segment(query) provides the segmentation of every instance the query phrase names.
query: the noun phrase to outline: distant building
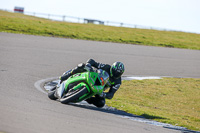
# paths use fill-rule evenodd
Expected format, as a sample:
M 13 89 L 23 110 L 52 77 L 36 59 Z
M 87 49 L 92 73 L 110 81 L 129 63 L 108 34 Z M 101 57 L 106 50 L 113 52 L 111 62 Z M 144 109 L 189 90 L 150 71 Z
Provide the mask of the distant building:
M 104 21 L 97 20 L 89 19 L 84 19 L 84 23 L 89 23 L 96 24 L 100 24 L 104 25 Z
M 24 13 L 24 7 L 16 7 L 18 6 L 14 7 L 14 12 L 20 13 Z

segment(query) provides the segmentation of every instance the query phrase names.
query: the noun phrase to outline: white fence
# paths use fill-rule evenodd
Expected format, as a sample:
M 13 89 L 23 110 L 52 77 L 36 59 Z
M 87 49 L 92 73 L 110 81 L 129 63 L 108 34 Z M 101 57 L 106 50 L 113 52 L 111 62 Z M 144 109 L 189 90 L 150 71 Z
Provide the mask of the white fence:
M 147 26 L 137 25 L 124 23 L 122 22 L 118 22 L 108 21 L 98 20 L 83 18 L 71 16 L 64 15 L 60 15 L 50 14 L 42 13 L 32 12 L 24 11 L 25 16 L 26 15 L 29 15 L 39 17 L 48 19 L 56 21 L 62 21 L 76 23 L 91 23 L 91 22 L 95 24 L 102 24 L 103 22 L 103 25 L 111 26 L 124 27 L 134 28 L 145 29 L 151 29 L 165 31 L 177 31 L 175 30 L 167 29 L 155 27 Z M 1 10 L 11 12 L 15 12 L 11 10 L 6 10 L 0 9 Z M 92 20 L 90 21 L 85 21 L 87 20 Z

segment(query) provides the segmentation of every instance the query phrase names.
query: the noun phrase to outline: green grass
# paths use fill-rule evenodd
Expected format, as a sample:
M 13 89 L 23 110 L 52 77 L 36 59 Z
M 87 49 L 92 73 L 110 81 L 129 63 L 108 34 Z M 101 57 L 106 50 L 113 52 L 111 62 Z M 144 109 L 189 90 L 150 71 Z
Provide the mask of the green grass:
M 0 11 L 0 32 L 6 32 L 17 33 L 37 35 L 48 36 L 60 37 L 77 39 L 92 40 L 99 41 L 112 42 L 132 44 L 155 46 L 167 47 L 178 48 L 191 49 L 200 50 L 200 34 L 188 33 L 180 32 L 164 31 L 130 28 L 118 27 L 90 24 L 82 24 L 62 22 L 53 21 L 49 20 L 21 14 L 17 13 L 13 13 L 2 11 Z
M 196 130 L 200 130 L 200 79 L 180 78 L 163 78 L 165 79 L 149 80 L 141 80 L 123 81 L 122 85 L 112 100 L 107 100 L 107 105 L 114 107 L 120 110 L 123 110 L 129 113 L 146 117 L 146 118 L 155 120 L 157 121 L 185 127 L 189 129 Z

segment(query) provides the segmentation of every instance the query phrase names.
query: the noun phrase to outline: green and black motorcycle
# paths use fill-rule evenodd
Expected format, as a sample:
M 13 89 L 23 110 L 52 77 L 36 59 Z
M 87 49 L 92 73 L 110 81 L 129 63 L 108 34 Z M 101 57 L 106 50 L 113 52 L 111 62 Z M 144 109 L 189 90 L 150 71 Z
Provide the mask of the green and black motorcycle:
M 66 104 L 70 102 L 75 103 L 80 102 L 89 98 L 97 94 L 100 95 L 102 94 L 106 87 L 105 86 L 109 79 L 109 74 L 105 71 L 101 69 L 99 69 L 95 70 L 91 67 L 86 69 L 88 70 L 87 72 L 79 73 L 73 75 L 63 82 L 52 89 L 48 92 L 48 97 L 53 100 L 57 100 L 58 99 L 61 103 Z

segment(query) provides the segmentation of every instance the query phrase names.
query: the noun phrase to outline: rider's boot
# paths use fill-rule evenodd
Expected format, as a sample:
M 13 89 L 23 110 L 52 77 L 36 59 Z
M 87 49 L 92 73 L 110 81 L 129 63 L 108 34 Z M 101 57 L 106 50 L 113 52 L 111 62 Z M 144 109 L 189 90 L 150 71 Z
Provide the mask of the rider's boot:
M 98 96 L 100 95 L 95 95 L 95 97 L 92 97 L 85 100 L 86 101 L 88 102 L 86 103 L 92 104 L 99 108 L 102 108 L 105 104 L 105 98 L 103 97 Z
M 60 83 L 61 83 L 66 80 L 71 76 L 73 75 L 72 72 L 74 70 L 71 70 L 69 71 L 60 77 L 60 81 L 61 79 Z
M 78 66 L 64 74 L 64 75 L 60 77 L 61 83 L 66 80 L 71 76 L 77 73 L 83 72 L 84 70 L 85 64 L 82 63 L 78 65 Z

